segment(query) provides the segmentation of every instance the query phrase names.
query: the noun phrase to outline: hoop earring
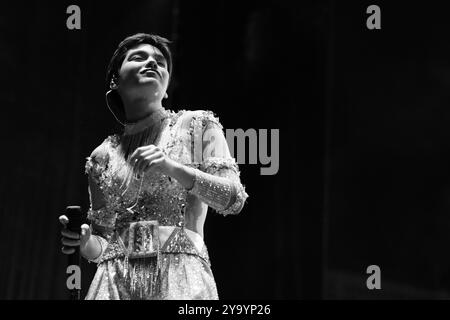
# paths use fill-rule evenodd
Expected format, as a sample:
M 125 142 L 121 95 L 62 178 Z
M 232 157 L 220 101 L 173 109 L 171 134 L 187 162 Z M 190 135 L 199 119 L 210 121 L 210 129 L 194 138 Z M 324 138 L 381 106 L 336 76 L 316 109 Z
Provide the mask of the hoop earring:
M 112 90 L 110 90 L 105 94 L 105 98 L 107 106 L 109 110 L 113 115 L 117 122 L 118 122 L 123 126 L 125 127 L 125 124 L 121 122 L 111 108 L 109 104 L 108 97 L 108 95 L 112 93 Z

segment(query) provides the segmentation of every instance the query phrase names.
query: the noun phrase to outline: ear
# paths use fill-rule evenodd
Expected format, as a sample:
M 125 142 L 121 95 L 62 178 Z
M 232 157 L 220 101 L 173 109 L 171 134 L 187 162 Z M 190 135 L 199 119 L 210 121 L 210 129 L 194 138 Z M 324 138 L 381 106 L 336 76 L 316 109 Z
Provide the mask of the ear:
M 110 89 L 113 90 L 117 89 L 118 87 L 117 81 L 115 77 L 114 76 L 111 80 L 110 85 Z

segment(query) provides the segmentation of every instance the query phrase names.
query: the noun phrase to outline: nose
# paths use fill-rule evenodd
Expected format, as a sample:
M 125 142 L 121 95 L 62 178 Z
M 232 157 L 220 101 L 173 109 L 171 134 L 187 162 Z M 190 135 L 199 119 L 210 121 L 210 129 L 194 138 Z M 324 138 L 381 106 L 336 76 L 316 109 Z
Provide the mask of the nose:
M 157 62 L 151 57 L 150 57 L 148 62 L 146 63 L 146 67 L 154 69 L 157 69 Z

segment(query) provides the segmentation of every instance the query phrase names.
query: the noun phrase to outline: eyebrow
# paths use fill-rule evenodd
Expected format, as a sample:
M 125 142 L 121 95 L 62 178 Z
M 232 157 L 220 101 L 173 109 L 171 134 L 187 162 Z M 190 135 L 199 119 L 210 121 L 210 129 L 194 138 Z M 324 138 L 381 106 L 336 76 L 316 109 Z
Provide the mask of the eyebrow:
M 143 54 L 141 53 L 148 55 L 148 52 L 144 50 L 138 50 L 134 51 L 131 51 L 131 52 L 128 57 L 130 57 L 134 55 L 135 54 Z M 165 60 L 163 61 L 167 62 L 166 57 L 165 59 L 164 55 L 160 54 L 156 52 L 153 55 L 155 58 Z

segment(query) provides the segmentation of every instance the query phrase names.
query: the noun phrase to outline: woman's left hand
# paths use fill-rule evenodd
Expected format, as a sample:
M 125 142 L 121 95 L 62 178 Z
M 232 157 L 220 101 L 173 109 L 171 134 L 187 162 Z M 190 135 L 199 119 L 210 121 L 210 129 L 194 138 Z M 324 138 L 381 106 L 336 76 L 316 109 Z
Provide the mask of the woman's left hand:
M 163 151 L 160 148 L 153 145 L 147 145 L 149 146 L 138 147 L 133 153 L 130 158 L 130 162 L 133 166 L 134 170 L 139 176 L 146 172 L 160 172 L 164 174 L 170 175 L 173 170 L 174 165 L 174 161 L 167 157 Z

